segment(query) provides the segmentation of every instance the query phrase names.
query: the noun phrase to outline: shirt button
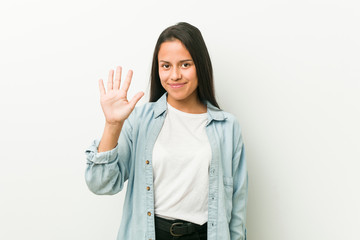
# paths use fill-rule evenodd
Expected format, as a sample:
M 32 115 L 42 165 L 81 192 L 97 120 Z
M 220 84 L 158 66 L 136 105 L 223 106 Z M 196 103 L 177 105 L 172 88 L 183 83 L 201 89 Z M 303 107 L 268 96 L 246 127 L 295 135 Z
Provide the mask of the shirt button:
M 147 215 L 150 216 L 151 216 L 151 212 L 148 212 Z
M 146 164 L 148 165 L 149 164 L 149 160 L 146 160 Z
M 150 187 L 148 185 L 146 189 L 147 189 L 148 192 L 150 189 Z

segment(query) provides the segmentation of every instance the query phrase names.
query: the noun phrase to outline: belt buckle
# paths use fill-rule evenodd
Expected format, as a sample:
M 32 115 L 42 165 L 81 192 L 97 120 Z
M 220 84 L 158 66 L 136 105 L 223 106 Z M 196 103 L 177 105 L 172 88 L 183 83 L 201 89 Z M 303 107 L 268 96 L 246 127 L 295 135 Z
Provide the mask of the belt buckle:
M 179 237 L 184 235 L 182 234 L 175 234 L 173 231 L 173 227 L 176 226 L 183 225 L 183 223 L 179 222 L 175 223 L 173 223 L 170 228 L 170 234 L 175 237 Z

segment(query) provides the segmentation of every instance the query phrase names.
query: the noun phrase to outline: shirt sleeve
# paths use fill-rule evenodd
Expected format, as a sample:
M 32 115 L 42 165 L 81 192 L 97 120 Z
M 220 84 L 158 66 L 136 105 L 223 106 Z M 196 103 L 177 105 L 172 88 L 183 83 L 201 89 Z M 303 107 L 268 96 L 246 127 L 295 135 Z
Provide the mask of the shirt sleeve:
M 100 195 L 112 195 L 117 193 L 122 190 L 124 183 L 129 177 L 131 153 L 132 151 L 132 127 L 128 118 L 124 124 L 119 137 L 118 144 L 111 150 L 99 153 L 98 148 L 100 140 L 96 139 L 85 151 L 87 163 L 85 174 L 85 180 L 88 187 L 93 193 Z
M 248 196 L 248 175 L 246 162 L 245 155 L 244 143 L 243 142 L 239 124 L 237 122 L 235 129 L 234 141 L 235 147 L 234 145 L 233 162 L 233 196 L 232 201 L 233 203 L 231 216 L 231 220 L 229 225 L 230 229 L 231 240 L 246 240 L 246 212 Z

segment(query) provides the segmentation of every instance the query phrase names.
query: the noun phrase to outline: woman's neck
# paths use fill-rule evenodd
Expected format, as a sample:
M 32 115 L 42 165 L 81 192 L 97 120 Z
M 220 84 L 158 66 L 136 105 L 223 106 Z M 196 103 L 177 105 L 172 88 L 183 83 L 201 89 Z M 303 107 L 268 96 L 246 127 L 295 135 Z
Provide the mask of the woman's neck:
M 200 101 L 198 97 L 196 98 L 190 98 L 181 100 L 177 100 L 167 96 L 167 102 L 173 107 L 180 111 L 188 113 L 197 114 L 205 113 L 207 112 L 207 108 L 205 104 Z

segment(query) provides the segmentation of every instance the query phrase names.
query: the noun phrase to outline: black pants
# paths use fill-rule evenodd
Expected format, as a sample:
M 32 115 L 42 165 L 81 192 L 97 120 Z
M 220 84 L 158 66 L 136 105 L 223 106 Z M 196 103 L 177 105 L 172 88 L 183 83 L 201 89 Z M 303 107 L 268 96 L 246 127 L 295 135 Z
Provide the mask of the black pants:
M 192 234 L 180 236 L 181 237 L 175 237 L 170 234 L 170 232 L 157 228 L 155 224 L 156 238 L 156 240 L 207 240 L 207 224 L 204 224 L 200 229 L 199 231 Z

